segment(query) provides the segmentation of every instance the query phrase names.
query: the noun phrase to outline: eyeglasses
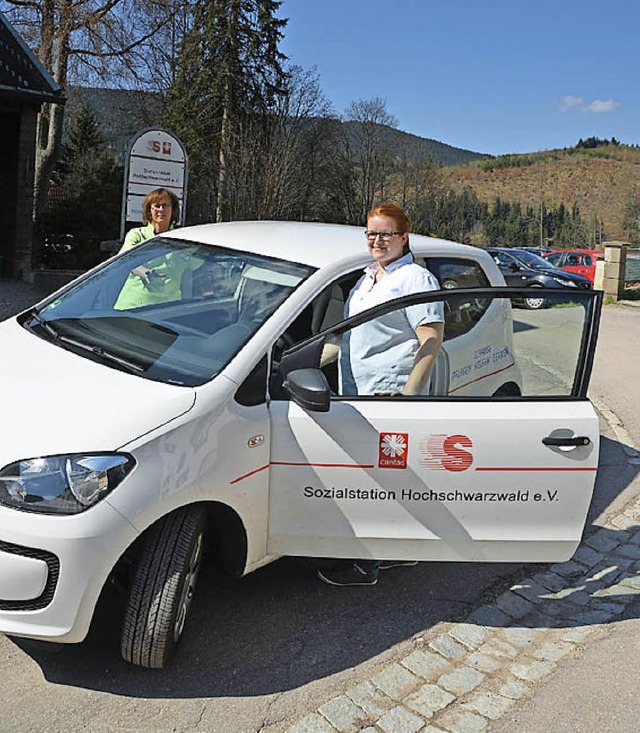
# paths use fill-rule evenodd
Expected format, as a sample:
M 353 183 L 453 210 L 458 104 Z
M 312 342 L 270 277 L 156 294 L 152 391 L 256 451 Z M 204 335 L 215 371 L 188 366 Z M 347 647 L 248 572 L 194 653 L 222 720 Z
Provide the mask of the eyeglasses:
M 375 241 L 379 237 L 382 241 L 386 241 L 390 240 L 393 236 L 402 234 L 404 232 L 398 231 L 379 231 L 365 230 L 364 234 L 369 241 Z
M 160 203 L 156 204 L 152 204 L 151 207 L 154 210 L 158 210 L 172 208 L 172 205 L 169 203 Z

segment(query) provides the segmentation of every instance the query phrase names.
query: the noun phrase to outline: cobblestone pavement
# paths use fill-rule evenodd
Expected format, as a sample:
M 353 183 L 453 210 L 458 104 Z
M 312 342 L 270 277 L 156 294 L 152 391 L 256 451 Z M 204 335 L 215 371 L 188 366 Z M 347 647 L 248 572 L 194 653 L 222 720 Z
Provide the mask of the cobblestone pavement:
M 486 729 L 519 701 L 531 696 L 538 685 L 555 672 L 561 659 L 578 651 L 587 640 L 605 635 L 611 627 L 607 625 L 621 617 L 640 592 L 640 500 L 634 500 L 629 506 L 588 537 L 570 561 L 554 565 L 513 585 L 492 603 L 476 609 L 465 622 L 439 625 L 429 637 L 418 638 L 412 651 L 371 679 L 352 687 L 286 729 L 286 733 L 475 733 Z M 634 458 L 640 462 L 640 452 Z

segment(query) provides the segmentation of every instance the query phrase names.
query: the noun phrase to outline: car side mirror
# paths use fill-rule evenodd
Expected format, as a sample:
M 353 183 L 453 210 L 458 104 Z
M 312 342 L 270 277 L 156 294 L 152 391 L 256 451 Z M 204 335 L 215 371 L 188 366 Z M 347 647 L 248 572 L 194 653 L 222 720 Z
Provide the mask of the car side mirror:
M 514 272 L 518 271 L 520 268 L 520 267 L 517 263 L 513 262 L 509 264 L 509 269 Z
M 318 369 L 308 368 L 294 370 L 288 373 L 283 384 L 284 389 L 294 402 L 304 409 L 314 412 L 328 412 L 330 407 L 330 387 L 324 374 Z

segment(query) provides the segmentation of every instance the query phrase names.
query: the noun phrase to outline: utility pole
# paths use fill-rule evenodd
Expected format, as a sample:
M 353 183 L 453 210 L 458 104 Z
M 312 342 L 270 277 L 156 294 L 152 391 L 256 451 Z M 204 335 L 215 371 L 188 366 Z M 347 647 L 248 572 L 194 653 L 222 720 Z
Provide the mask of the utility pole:
M 544 248 L 543 229 L 543 201 L 541 201 L 540 208 L 540 248 Z

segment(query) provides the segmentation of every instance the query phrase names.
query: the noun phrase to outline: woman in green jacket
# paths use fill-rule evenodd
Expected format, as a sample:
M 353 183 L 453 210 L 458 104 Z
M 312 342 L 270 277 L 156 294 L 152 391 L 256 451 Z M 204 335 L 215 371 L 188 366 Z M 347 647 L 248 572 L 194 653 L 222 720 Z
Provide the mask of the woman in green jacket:
M 118 310 L 127 310 L 152 304 L 169 302 L 181 299 L 181 280 L 185 269 L 194 269 L 200 265 L 201 261 L 169 254 L 151 260 L 133 269 L 127 278 L 114 306 Z M 178 199 L 173 192 L 160 187 L 149 193 L 143 201 L 142 210 L 144 226 L 130 230 L 126 236 L 120 252 L 130 249 L 155 236 L 162 234 L 175 226 L 179 219 L 180 212 Z

